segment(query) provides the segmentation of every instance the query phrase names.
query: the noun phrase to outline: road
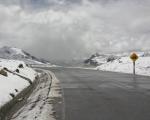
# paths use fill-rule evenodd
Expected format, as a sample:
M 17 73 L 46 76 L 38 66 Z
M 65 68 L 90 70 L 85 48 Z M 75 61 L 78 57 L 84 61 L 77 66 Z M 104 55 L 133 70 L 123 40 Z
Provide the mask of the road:
M 64 99 L 65 120 L 150 120 L 150 77 L 138 76 L 137 75 L 135 79 L 134 80 L 132 75 L 126 74 L 99 71 L 70 68 L 62 68 L 60 67 L 56 68 L 46 68 L 48 69 L 55 73 L 56 77 L 60 80 L 62 88 L 63 88 L 64 96 L 63 95 Z

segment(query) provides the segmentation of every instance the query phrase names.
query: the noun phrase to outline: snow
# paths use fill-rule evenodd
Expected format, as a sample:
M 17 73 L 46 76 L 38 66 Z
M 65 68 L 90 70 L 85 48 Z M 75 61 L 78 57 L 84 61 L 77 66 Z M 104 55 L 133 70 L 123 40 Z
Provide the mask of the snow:
M 133 63 L 129 57 L 122 57 L 120 58 L 119 58 L 113 61 L 105 63 L 97 67 L 96 68 L 96 69 L 106 71 L 120 72 L 125 73 L 133 73 Z M 138 60 L 136 62 L 136 74 L 150 76 L 150 58 L 149 56 L 145 57 L 141 57 L 144 55 L 141 53 L 138 55 L 140 56 Z
M 9 59 L 19 60 L 23 61 L 28 64 L 48 64 L 49 62 L 43 59 L 40 59 L 35 57 L 21 49 L 13 47 L 5 46 L 1 48 L 0 49 L 0 58 Z
M 16 95 L 22 90 L 26 87 L 29 86 L 29 82 L 26 80 L 12 73 L 7 72 L 8 76 L 9 77 L 4 76 L 0 74 L 0 107 L 4 105 L 6 103 L 12 99 L 12 97 L 8 94 L 13 93 L 15 95 Z M 4 67 L 13 72 L 16 73 L 17 72 L 14 72 L 17 69 L 19 69 L 19 73 L 16 74 L 18 74 L 27 78 L 28 78 L 33 81 L 35 77 L 37 74 L 33 69 L 26 66 L 24 62 L 15 60 L 12 60 L 0 59 L 0 70 L 4 68 Z M 22 68 L 18 68 L 19 64 L 23 64 L 24 67 Z M 18 93 L 14 90 L 17 89 L 19 92 Z
M 107 61 L 105 57 L 99 56 L 100 57 L 96 57 L 92 59 L 93 61 L 97 63 L 102 64 L 106 63 L 106 61 Z
M 0 59 L 0 67 L 6 67 L 10 70 L 13 71 L 18 68 L 19 63 L 20 64 L 23 64 L 25 67 L 25 63 L 23 61 L 11 60 L 4 59 Z
M 26 104 L 16 113 L 12 116 L 12 120 L 21 120 L 25 118 L 27 120 L 55 120 L 54 111 L 55 113 L 54 108 L 52 102 L 55 99 L 53 98 L 58 98 L 62 97 L 62 96 L 59 91 L 60 87 L 59 85 L 59 81 L 52 72 L 45 70 L 43 70 L 47 75 L 40 79 L 39 83 L 36 88 L 35 88 L 30 96 L 27 100 Z M 51 78 L 52 75 L 52 80 Z
M 21 55 L 26 56 L 21 49 L 15 48 L 12 47 L 11 50 L 16 54 L 20 54 Z
M 10 100 L 11 100 L 11 96 L 8 94 L 12 93 L 16 94 L 15 89 L 16 89 L 20 91 L 24 88 L 28 86 L 29 84 L 28 82 L 20 78 L 19 77 L 9 73 L 8 74 L 9 77 L 0 76 L 0 106 L 1 106 Z
M 44 68 L 49 67 L 47 68 L 52 67 L 59 67 L 57 65 L 47 64 L 31 64 L 32 67 L 36 68 L 37 67 Z

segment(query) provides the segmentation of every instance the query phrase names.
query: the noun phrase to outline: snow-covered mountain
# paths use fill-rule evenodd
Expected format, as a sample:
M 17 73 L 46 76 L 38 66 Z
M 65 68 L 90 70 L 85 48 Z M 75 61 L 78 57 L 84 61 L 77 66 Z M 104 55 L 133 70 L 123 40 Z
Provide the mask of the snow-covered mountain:
M 87 66 L 88 63 L 88 65 L 97 66 L 101 65 L 110 61 L 112 61 L 116 59 L 119 59 L 119 56 L 110 54 L 101 54 L 97 53 L 92 55 L 90 55 L 92 56 L 84 61 L 84 62 Z
M 26 52 L 25 51 L 18 48 L 5 46 L 1 48 L 0 49 L 0 58 L 6 59 L 10 59 L 19 60 L 23 61 L 29 64 L 38 64 L 36 63 L 43 64 L 44 63 L 45 64 L 49 64 L 49 61 L 43 60 L 45 59 L 40 59 L 34 56 L 33 56 L 30 54 Z
M 129 56 L 133 52 L 128 52 L 124 53 L 108 54 L 98 54 L 98 53 L 93 55 L 88 59 L 83 62 L 87 64 L 94 65 L 92 64 L 96 65 L 96 70 L 111 71 L 115 72 L 132 73 L 133 71 L 133 63 Z M 136 62 L 136 74 L 145 75 L 150 76 L 150 51 L 146 51 L 142 52 L 140 51 L 136 51 L 137 55 L 138 53 L 139 58 Z
M 114 53 L 110 54 L 106 53 L 108 54 L 101 53 L 103 54 L 99 53 L 96 53 L 92 55 L 88 58 L 84 60 L 84 63 L 90 65 L 94 66 L 98 66 L 109 62 L 113 62 L 113 61 L 121 59 L 123 57 L 129 57 L 132 52 L 123 52 L 121 53 Z M 136 52 L 139 56 L 140 57 L 150 57 L 150 51 L 136 51 Z

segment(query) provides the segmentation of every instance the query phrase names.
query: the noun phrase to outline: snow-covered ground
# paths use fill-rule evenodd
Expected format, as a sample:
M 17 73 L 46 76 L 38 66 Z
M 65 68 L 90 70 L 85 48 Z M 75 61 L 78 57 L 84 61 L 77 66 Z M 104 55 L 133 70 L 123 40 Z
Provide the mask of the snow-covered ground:
M 29 98 L 27 100 L 26 104 L 16 113 L 12 116 L 11 120 L 24 120 L 22 119 L 29 120 L 56 120 L 55 113 L 53 105 L 54 103 L 58 103 L 59 102 L 59 106 L 61 103 L 63 101 L 55 101 L 56 98 L 59 99 L 63 96 L 62 95 L 60 92 L 61 90 L 59 81 L 55 76 L 54 74 L 49 71 L 47 71 L 45 70 L 46 75 L 43 76 L 42 79 L 40 79 L 39 83 L 33 91 Z
M 0 74 L 0 107 L 12 99 L 12 97 L 10 95 L 11 92 L 12 94 L 16 95 L 22 90 L 26 87 L 30 85 L 28 81 L 22 78 L 17 75 L 15 75 L 18 74 L 31 80 L 32 81 L 34 80 L 36 75 L 37 75 L 37 72 L 35 71 L 31 68 L 27 67 L 25 63 L 21 61 L 14 60 L 0 59 L 0 70 L 4 69 L 2 68 L 7 68 L 10 72 L 6 71 L 6 70 L 4 71 L 8 73 L 6 74 L 9 76 L 4 76 Z M 19 68 L 20 63 L 21 65 L 22 63 L 23 67 Z M 16 72 L 16 69 L 20 70 L 18 71 L 20 72 Z M 11 73 L 12 72 L 14 72 L 15 74 Z
M 114 60 L 110 61 L 98 66 L 98 67 L 95 68 L 98 70 L 109 71 L 118 72 L 129 73 L 133 73 L 133 63 L 130 58 L 129 59 L 130 54 L 127 55 L 122 57 L 121 56 L 117 58 Z M 139 55 L 139 59 L 136 62 L 136 74 L 150 76 L 150 57 L 147 53 L 141 52 L 139 52 L 138 55 Z

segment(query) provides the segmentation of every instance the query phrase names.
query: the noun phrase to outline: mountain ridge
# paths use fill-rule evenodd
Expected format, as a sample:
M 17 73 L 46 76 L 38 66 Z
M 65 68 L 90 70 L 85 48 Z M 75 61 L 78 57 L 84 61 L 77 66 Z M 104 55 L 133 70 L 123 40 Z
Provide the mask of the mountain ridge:
M 25 62 L 25 63 L 32 64 L 50 64 L 50 62 L 44 59 L 40 58 L 38 58 L 23 50 L 15 47 L 4 46 L 0 48 L 0 58 L 7 59 L 21 60 Z

